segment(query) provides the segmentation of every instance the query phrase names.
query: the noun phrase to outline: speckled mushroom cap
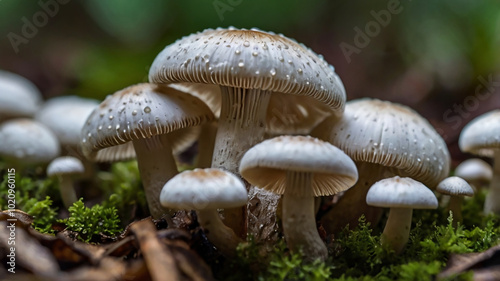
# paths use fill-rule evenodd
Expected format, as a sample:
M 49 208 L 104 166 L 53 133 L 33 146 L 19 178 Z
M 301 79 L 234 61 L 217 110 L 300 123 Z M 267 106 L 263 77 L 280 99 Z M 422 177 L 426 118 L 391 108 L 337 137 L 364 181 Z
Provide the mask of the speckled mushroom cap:
M 431 190 L 423 184 L 410 178 L 402 178 L 398 176 L 381 180 L 370 187 L 366 197 L 367 204 L 372 206 L 390 208 L 401 208 L 424 209 L 436 209 L 438 206 L 437 198 Z
M 46 163 L 57 157 L 60 153 L 60 145 L 55 135 L 44 125 L 36 121 L 29 119 L 22 118 L 18 119 L 13 119 L 5 122 L 0 125 L 0 156 L 4 158 L 9 162 L 13 162 L 28 165 L 33 164 Z
M 250 30 L 230 28 L 226 29 L 209 29 L 184 37 L 169 45 L 156 57 L 150 69 L 149 76 L 150 81 L 157 83 L 171 83 L 184 82 L 213 84 L 230 87 L 265 90 L 313 97 L 328 106 L 334 111 L 342 111 L 345 104 L 345 91 L 344 86 L 332 67 L 321 57 L 303 45 L 282 35 L 262 31 L 255 29 Z
M 85 170 L 83 165 L 81 161 L 77 158 L 70 156 L 62 156 L 55 159 L 51 161 L 47 167 L 47 176 L 66 175 L 72 175 L 83 174 Z
M 76 96 L 64 96 L 49 99 L 36 114 L 35 119 L 50 128 L 58 138 L 61 144 L 75 147 L 79 145 L 81 138 L 81 130 L 91 112 L 99 105 L 99 101 L 92 99 L 83 98 Z
M 494 153 L 494 150 L 500 150 L 500 109 L 491 111 L 477 117 L 468 123 L 463 129 L 459 138 L 459 146 L 462 151 L 482 156 L 492 157 Z
M 25 78 L 16 74 L 1 70 L 0 71 L 0 120 L 19 117 L 32 117 L 42 103 L 42 96 L 41 94 L 34 84 Z
M 405 106 L 375 99 L 364 98 L 347 102 L 346 110 L 342 118 L 328 128 L 329 135 L 326 137 L 329 141 L 344 151 L 355 161 L 379 164 L 393 169 L 396 174 L 413 178 L 433 188 L 449 174 L 450 156 L 445 142 L 428 121 L 413 110 Z
M 459 164 L 456 168 L 454 172 L 455 176 L 465 179 L 467 181 L 491 181 L 493 176 L 493 172 L 492 168 L 489 164 L 482 160 L 477 158 L 472 158 L 467 160 L 466 160 Z
M 211 168 L 201 169 L 187 170 L 180 173 L 175 176 L 166 183 L 160 194 L 160 201 L 163 207 L 175 209 L 197 210 L 239 207 L 245 205 L 247 201 L 247 192 L 244 184 L 238 177 L 228 172 L 221 169 Z
M 332 195 L 348 189 L 355 184 L 358 178 L 357 170 L 355 164 L 346 154 L 336 147 L 328 143 L 309 136 L 279 136 L 262 142 L 249 149 L 242 158 L 240 166 L 240 174 L 249 182 L 258 187 L 263 188 L 278 194 L 283 194 L 286 188 L 285 183 L 287 171 L 306 172 L 310 172 L 314 174 L 312 188 L 312 193 L 316 196 Z
M 439 183 L 436 189 L 438 192 L 446 195 L 461 196 L 466 196 L 471 197 L 474 195 L 474 191 L 472 187 L 463 179 L 459 177 L 455 176 L 453 176 L 445 179 Z
M 124 144 L 130 141 L 168 133 L 184 128 L 199 125 L 205 122 L 213 120 L 213 114 L 203 102 L 197 98 L 163 85 L 144 83 L 128 87 L 109 96 L 90 115 L 82 130 L 82 150 L 85 156 L 90 159 L 95 159 L 98 151 L 104 148 Z

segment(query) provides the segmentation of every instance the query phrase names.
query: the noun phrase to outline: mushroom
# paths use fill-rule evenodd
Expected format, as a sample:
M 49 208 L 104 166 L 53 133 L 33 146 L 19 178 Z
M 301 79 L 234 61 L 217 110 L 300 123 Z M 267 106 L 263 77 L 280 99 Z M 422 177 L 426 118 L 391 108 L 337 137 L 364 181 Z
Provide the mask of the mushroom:
M 491 213 L 500 214 L 500 110 L 493 110 L 474 119 L 463 128 L 459 138 L 459 146 L 461 151 L 471 153 L 477 155 L 493 158 L 493 177 L 491 181 L 488 195 L 486 197 L 484 208 L 484 213 Z
M 338 201 L 328 213 L 321 218 L 322 225 L 328 233 L 336 233 L 343 229 L 348 223 L 352 229 L 357 225 L 359 217 L 364 214 L 367 221 L 374 225 L 381 219 L 382 209 L 368 206 L 366 202 L 366 194 L 371 185 L 379 180 L 397 175 L 404 177 L 410 177 L 421 182 L 430 187 L 434 187 L 443 179 L 448 176 L 450 163 L 450 156 L 445 142 L 426 119 L 410 108 L 402 105 L 376 99 L 365 98 L 347 102 L 345 114 L 341 118 L 335 117 L 328 118 L 312 131 L 312 135 L 328 141 L 341 149 L 354 160 L 358 168 L 359 180 L 355 186 L 347 191 Z
M 66 208 L 69 208 L 73 203 L 77 201 L 77 197 L 74 190 L 73 183 L 73 177 L 78 175 L 82 175 L 85 169 L 82 162 L 78 158 L 70 156 L 63 156 L 55 159 L 48 165 L 47 170 L 47 176 L 51 177 L 53 176 L 58 177 L 61 196 L 63 203 Z
M 481 189 L 485 185 L 491 182 L 493 176 L 493 172 L 491 166 L 486 162 L 481 159 L 477 158 L 472 158 L 462 162 L 455 168 L 454 173 L 455 176 L 462 178 L 468 182 L 473 188 Z
M 196 210 L 199 222 L 209 240 L 216 246 L 218 250 L 226 256 L 233 257 L 236 255 L 236 248 L 243 240 L 236 235 L 233 230 L 225 225 L 219 216 L 217 209 L 222 208 L 231 208 L 243 206 L 247 201 L 247 192 L 244 183 L 236 176 L 229 172 L 220 169 L 210 168 L 203 169 L 197 168 L 196 169 L 183 171 L 172 178 L 164 185 L 160 195 L 160 203 L 166 208 Z
M 4 158 L 8 162 L 20 168 L 31 165 L 42 164 L 49 162 L 60 154 L 60 145 L 55 135 L 47 127 L 40 123 L 30 119 L 20 118 L 18 119 L 12 119 L 5 122 L 0 125 L 0 156 Z
M 263 139 L 266 121 L 266 113 L 270 98 L 274 93 L 293 94 L 312 98 L 322 102 L 333 112 L 342 112 L 345 104 L 345 91 L 342 83 L 332 67 L 322 58 L 306 47 L 287 37 L 254 29 L 250 30 L 230 28 L 226 29 L 219 28 L 214 30 L 210 29 L 184 37 L 169 45 L 156 57 L 150 69 L 149 80 L 156 83 L 173 83 L 182 82 L 212 84 L 219 85 L 221 93 L 221 110 L 211 167 L 222 168 L 234 173 L 238 173 L 238 166 L 242 156 L 248 149 Z M 226 211 L 226 224 L 241 233 L 243 228 L 243 210 Z M 260 198 L 261 205 L 270 205 L 265 196 Z
M 0 121 L 13 118 L 30 117 L 34 115 L 42 103 L 42 96 L 40 92 L 32 82 L 25 78 L 16 74 L 1 70 L 0 71 Z
M 452 212 L 454 220 L 453 222 L 455 226 L 459 221 L 460 223 L 463 221 L 462 216 L 461 207 L 464 196 L 472 197 L 474 195 L 474 191 L 472 187 L 463 179 L 457 176 L 453 176 L 445 179 L 438 184 L 436 191 L 442 194 L 451 196 L 450 197 L 447 210 Z
M 354 162 L 343 152 L 331 144 L 309 136 L 280 136 L 262 142 L 249 149 L 243 157 L 240 166 L 240 173 L 247 181 L 256 186 L 273 192 L 282 195 L 282 220 L 284 235 L 290 249 L 294 252 L 302 250 L 307 261 L 325 260 L 328 254 L 327 249 L 317 230 L 314 209 L 314 197 L 335 194 L 345 190 L 352 186 L 356 182 L 358 175 Z
M 421 183 L 410 178 L 402 178 L 397 176 L 381 180 L 370 187 L 366 197 L 366 204 L 379 207 L 390 208 L 389 215 L 385 227 L 381 236 L 381 243 L 384 248 L 394 251 L 397 254 L 401 253 L 409 238 L 409 234 L 411 227 L 413 209 L 436 209 L 438 205 L 437 199 L 431 190 Z
M 143 83 L 128 87 L 109 96 L 89 116 L 82 130 L 82 150 L 85 156 L 91 160 L 96 158 L 99 150 L 116 145 L 122 145 L 131 141 L 134 147 L 150 213 L 155 218 L 161 217 L 165 212 L 160 205 L 159 196 L 163 185 L 178 172 L 171 148 L 170 133 L 179 129 L 198 125 L 213 120 L 213 115 L 209 108 L 199 99 L 163 85 Z

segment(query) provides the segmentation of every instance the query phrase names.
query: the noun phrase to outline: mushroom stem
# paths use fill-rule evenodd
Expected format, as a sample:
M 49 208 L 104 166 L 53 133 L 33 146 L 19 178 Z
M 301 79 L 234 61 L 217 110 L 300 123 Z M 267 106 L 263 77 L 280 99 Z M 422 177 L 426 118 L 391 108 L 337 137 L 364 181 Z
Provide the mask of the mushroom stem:
M 168 141 L 168 134 L 162 134 L 146 139 L 134 140 L 133 143 L 137 157 L 138 165 L 144 188 L 149 209 L 151 214 L 154 219 L 160 218 L 167 211 L 160 205 L 160 196 L 161 190 L 166 182 L 178 173 L 176 163 L 173 157 L 171 147 Z
M 447 210 L 452 212 L 453 218 L 453 225 L 456 226 L 458 222 L 462 223 L 463 220 L 462 215 L 462 208 L 463 196 L 450 196 L 450 200 L 449 201 Z
M 198 140 L 198 154 L 196 162 L 196 168 L 207 168 L 211 167 L 212 160 L 215 142 L 217 131 L 217 125 L 215 122 L 206 123 L 201 125 L 201 129 L 200 136 Z
M 489 213 L 500 214 L 500 150 L 495 150 L 494 154 L 493 167 L 493 177 L 491 181 L 490 186 L 488 193 L 486 197 L 484 208 L 484 213 Z
M 212 161 L 212 168 L 221 168 L 233 173 L 239 175 L 238 167 L 242 157 L 249 148 L 263 140 L 265 129 L 265 118 L 271 92 L 257 89 L 249 89 L 225 87 L 221 86 L 221 110 Z M 244 208 L 233 208 L 224 210 L 225 224 L 231 228 L 242 238 L 246 233 Z M 261 201 L 261 204 L 268 205 L 269 203 Z
M 286 190 L 283 196 L 282 216 L 283 232 L 289 248 L 294 252 L 302 251 L 304 255 L 304 261 L 311 262 L 318 259 L 323 261 L 327 258 L 328 254 L 326 246 L 320 237 L 317 230 L 314 212 L 314 197 L 311 186 L 313 174 L 308 172 L 301 172 L 287 171 L 286 178 Z M 291 192 L 289 190 L 296 190 Z
M 367 223 L 369 223 L 373 226 L 376 225 L 381 218 L 383 212 L 382 208 L 367 205 L 366 200 L 367 192 L 374 183 L 382 179 L 390 177 L 394 175 L 388 169 L 388 168 L 378 164 L 374 164 L 363 162 L 355 162 L 358 169 L 359 179 L 355 185 L 346 191 L 330 211 L 321 218 L 321 222 L 327 233 L 331 234 L 335 234 L 339 232 L 347 225 L 349 225 L 350 229 L 354 229 L 358 224 L 359 218 L 364 215 Z
M 58 176 L 59 182 L 59 186 L 62 200 L 65 207 L 68 208 L 73 205 L 73 203 L 77 201 L 77 199 L 73 184 L 73 181 L 70 175 L 60 175 Z
M 239 243 L 244 241 L 238 237 L 231 228 L 228 227 L 222 222 L 216 209 L 197 210 L 198 221 L 204 230 L 207 237 L 210 241 L 223 255 L 228 257 L 232 257 L 236 256 L 236 249 Z
M 385 227 L 383 232 L 381 236 L 381 242 L 382 246 L 388 249 L 393 250 L 397 254 L 401 253 L 407 242 L 409 238 L 409 234 L 411 227 L 412 215 L 413 209 L 409 208 L 391 208 L 389 212 L 389 216 Z

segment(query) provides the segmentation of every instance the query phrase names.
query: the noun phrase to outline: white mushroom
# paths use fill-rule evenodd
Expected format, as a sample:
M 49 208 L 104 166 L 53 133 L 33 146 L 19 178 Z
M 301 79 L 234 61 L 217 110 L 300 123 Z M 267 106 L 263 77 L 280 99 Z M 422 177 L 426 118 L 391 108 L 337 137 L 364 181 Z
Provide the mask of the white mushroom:
M 458 222 L 462 223 L 462 211 L 461 213 L 463 198 L 465 196 L 471 197 L 474 195 L 474 191 L 472 187 L 463 179 L 454 175 L 453 177 L 449 177 L 440 182 L 435 190 L 438 192 L 445 195 L 449 195 L 450 197 L 447 210 L 452 212 L 455 226 Z
M 1 70 L 0 71 L 0 121 L 7 119 L 13 118 L 30 117 L 34 115 L 42 103 L 42 96 L 40 92 L 32 82 L 25 78 L 16 74 Z
M 58 177 L 61 196 L 63 202 L 65 207 L 68 208 L 75 202 L 77 201 L 77 197 L 74 189 L 73 182 L 73 177 L 76 176 L 81 175 L 85 172 L 82 162 L 77 158 L 70 156 L 63 156 L 55 159 L 48 165 L 47 170 L 47 176 L 51 177 L 53 176 Z
M 459 146 L 462 151 L 482 156 L 493 158 L 493 177 L 490 184 L 489 192 L 486 198 L 484 209 L 484 213 L 491 213 L 500 214 L 500 110 L 495 110 L 484 114 L 476 118 L 466 125 L 462 131 L 459 138 Z
M 438 205 L 437 199 L 431 190 L 421 183 L 410 178 L 401 178 L 398 176 L 381 180 L 372 185 L 367 194 L 366 199 L 367 204 L 374 206 L 381 207 L 390 208 L 388 220 L 381 236 L 381 244 L 388 249 L 393 251 L 397 254 L 401 253 L 408 240 L 411 227 L 413 209 L 436 209 Z
M 241 175 L 253 185 L 282 195 L 283 204 L 282 209 L 282 221 L 285 238 L 290 249 L 295 252 L 302 250 L 307 261 L 313 261 L 317 259 L 325 260 L 327 256 L 327 250 L 317 231 L 314 208 L 314 197 L 335 194 L 345 190 L 352 186 L 357 180 L 357 172 L 354 162 L 341 150 L 326 142 L 307 136 L 281 136 L 261 142 L 247 151 L 241 160 L 240 171 Z
M 493 171 L 491 166 L 486 162 L 478 158 L 472 158 L 462 162 L 455 168 L 454 172 L 455 176 L 462 178 L 474 187 L 480 189 L 485 185 L 491 182 L 493 175 Z
M 165 212 L 160 205 L 159 198 L 162 186 L 178 172 L 176 164 L 172 154 L 170 133 L 179 129 L 198 125 L 213 120 L 213 115 L 209 108 L 199 99 L 163 85 L 149 84 L 145 83 L 131 86 L 115 93 L 107 98 L 91 114 L 82 130 L 82 150 L 85 156 L 91 160 L 97 158 L 99 150 L 116 145 L 122 145 L 128 142 L 132 142 L 134 147 L 143 184 L 150 211 L 154 218 L 160 218 Z
M 197 169 L 182 172 L 175 176 L 166 183 L 163 188 L 160 195 L 160 203 L 166 208 L 196 210 L 199 222 L 209 240 L 226 256 L 235 256 L 237 245 L 243 241 L 229 227 L 225 226 L 219 216 L 217 209 L 222 208 L 231 208 L 243 206 L 247 201 L 247 192 L 244 184 L 238 177 L 224 170 L 211 168 L 201 169 Z
M 0 156 L 4 158 L 7 162 L 21 167 L 29 165 L 42 164 L 49 162 L 60 154 L 60 145 L 55 135 L 45 125 L 30 119 L 19 118 L 6 121 L 0 125 Z

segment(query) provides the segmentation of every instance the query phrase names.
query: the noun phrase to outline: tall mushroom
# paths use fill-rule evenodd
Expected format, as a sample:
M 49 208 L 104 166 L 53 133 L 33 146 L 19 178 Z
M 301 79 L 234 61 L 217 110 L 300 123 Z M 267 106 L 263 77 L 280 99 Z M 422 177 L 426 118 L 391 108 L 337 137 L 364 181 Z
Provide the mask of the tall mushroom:
M 87 158 L 94 159 L 98 154 L 99 150 L 113 146 L 122 145 L 131 141 L 134 147 L 149 209 L 154 218 L 160 218 L 165 212 L 160 205 L 159 198 L 162 186 L 178 172 L 176 164 L 172 154 L 171 145 L 169 134 L 174 131 L 191 126 L 195 126 L 213 120 L 213 115 L 209 108 L 199 99 L 163 85 L 143 83 L 128 87 L 109 96 L 90 115 L 82 130 L 82 151 Z
M 449 195 L 450 197 L 448 204 L 447 210 L 452 212 L 453 216 L 453 224 L 456 226 L 458 222 L 462 223 L 462 211 L 461 213 L 463 198 L 465 196 L 471 197 L 474 195 L 474 191 L 472 187 L 463 179 L 457 176 L 453 176 L 445 179 L 438 184 L 436 191 L 444 195 Z
M 368 190 L 376 181 L 396 175 L 413 178 L 433 188 L 449 174 L 450 156 L 445 142 L 426 119 L 408 107 L 390 102 L 373 99 L 365 98 L 348 102 L 344 115 L 340 118 L 329 118 L 323 122 L 313 131 L 312 135 L 328 141 L 346 152 L 357 164 L 359 175 L 359 180 L 356 185 L 347 191 L 333 208 L 320 220 L 328 233 L 336 233 L 349 224 L 351 228 L 356 226 L 360 216 L 364 214 L 369 222 L 373 225 L 380 219 L 382 212 L 380 208 L 367 206 L 365 199 Z
M 486 198 L 484 208 L 484 213 L 491 213 L 500 214 L 500 110 L 493 110 L 474 119 L 464 127 L 459 138 L 459 146 L 462 151 L 482 156 L 493 158 L 493 178 L 490 184 L 489 192 Z
M 284 234 L 288 245 L 292 251 L 297 252 L 302 249 L 306 260 L 311 261 L 318 259 L 325 260 L 327 256 L 327 250 L 317 231 L 314 208 L 314 197 L 335 194 L 345 190 L 354 185 L 358 176 L 354 162 L 341 150 L 326 142 L 307 136 L 282 136 L 267 140 L 256 145 L 247 151 L 241 161 L 240 170 L 241 175 L 253 185 L 283 195 L 282 220 Z
M 389 215 L 385 227 L 381 236 L 381 244 L 385 247 L 393 251 L 397 254 L 401 253 L 408 240 L 411 227 L 413 209 L 436 209 L 438 206 L 438 202 L 433 192 L 423 184 L 410 178 L 401 178 L 395 175 L 395 177 L 384 179 L 377 182 L 371 186 L 367 194 L 366 199 L 367 204 L 374 206 L 381 207 L 390 208 Z
M 319 56 L 306 47 L 287 37 L 254 29 L 250 30 L 230 28 L 226 29 L 219 28 L 214 30 L 210 29 L 184 37 L 169 45 L 157 56 L 152 65 L 149 74 L 150 81 L 157 83 L 170 83 L 183 82 L 212 84 L 219 85 L 221 90 L 221 110 L 212 163 L 212 167 L 223 168 L 234 173 L 238 173 L 238 166 L 242 156 L 248 149 L 263 139 L 265 128 L 265 119 L 270 97 L 275 92 L 311 97 L 320 101 L 326 105 L 333 111 L 342 112 L 345 102 L 345 91 L 343 85 L 331 66 Z M 226 214 L 226 223 L 241 233 L 243 228 L 243 211 L 234 210 Z M 265 197 L 260 204 L 267 205 Z

